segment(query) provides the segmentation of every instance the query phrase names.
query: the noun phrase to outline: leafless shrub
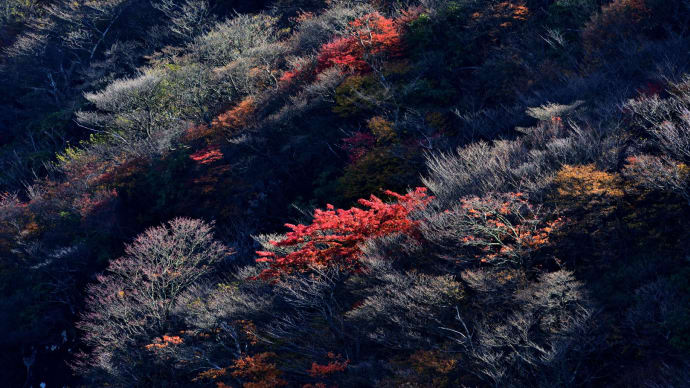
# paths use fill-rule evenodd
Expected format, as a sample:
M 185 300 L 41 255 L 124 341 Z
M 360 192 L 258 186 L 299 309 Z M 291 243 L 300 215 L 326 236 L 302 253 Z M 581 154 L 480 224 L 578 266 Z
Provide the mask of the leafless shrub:
M 237 320 L 260 320 L 271 317 L 271 313 L 275 294 L 271 293 L 269 285 L 258 281 L 248 281 L 248 279 L 259 274 L 261 269 L 252 266 L 248 266 L 239 269 L 227 280 L 214 284 L 201 284 L 194 287 L 181 296 L 180 303 L 181 315 L 184 315 L 189 327 L 204 332 L 211 332 L 216 329 Z
M 678 112 L 681 116 L 679 122 L 675 123 L 666 121 L 661 123 L 651 132 L 662 149 L 669 155 L 681 161 L 690 161 L 690 110 L 686 108 Z
M 211 266 L 225 258 L 229 252 L 221 243 L 213 240 L 211 226 L 199 220 L 179 218 L 170 221 L 167 225 L 149 229 L 127 246 L 125 256 L 112 262 L 106 274 L 97 277 L 97 283 L 87 288 L 86 312 L 82 316 L 78 326 L 84 333 L 84 342 L 92 348 L 90 355 L 84 355 L 77 368 L 95 380 L 104 379 L 109 382 L 131 386 L 145 384 L 144 375 L 149 372 L 139 366 L 148 359 L 144 346 L 160 336 L 170 333 L 177 326 L 173 318 L 174 309 L 185 290 L 211 271 Z
M 373 341 L 395 349 L 414 349 L 424 344 L 429 345 L 430 341 L 442 331 L 443 322 L 453 307 L 462 297 L 462 287 L 451 275 L 428 275 L 415 272 L 402 272 L 393 268 L 387 259 L 369 256 L 365 261 L 368 273 L 377 280 L 366 292 L 366 296 L 360 305 L 346 314 L 346 318 L 352 327 L 361 332 Z
M 549 121 L 557 117 L 562 119 L 567 117 L 575 112 L 577 108 L 584 104 L 584 101 L 579 100 L 567 105 L 551 103 L 536 107 L 528 108 L 526 112 L 529 116 L 537 119 L 541 121 Z
M 177 35 L 186 40 L 189 40 L 205 31 L 209 24 L 213 22 L 213 18 L 209 15 L 210 9 L 208 0 L 185 0 L 181 2 L 172 0 L 154 0 L 152 3 L 153 7 L 161 11 L 170 19 L 171 23 L 170 30 Z
M 632 113 L 633 122 L 650 134 L 655 145 L 667 155 L 681 161 L 690 161 L 690 76 L 684 76 L 680 82 L 673 83 L 668 87 L 671 94 L 668 98 L 662 98 L 656 95 L 629 100 L 624 107 Z
M 318 75 L 316 81 L 306 86 L 300 94 L 291 101 L 298 106 L 300 100 L 314 100 L 335 103 L 335 91 L 337 87 L 343 80 L 345 76 L 341 70 L 334 67 L 327 69 Z
M 262 45 L 273 43 L 276 39 L 275 32 L 275 19 L 263 14 L 255 15 L 248 15 L 238 14 L 232 18 L 218 24 L 207 33 L 197 38 L 189 47 L 192 56 L 202 64 L 212 67 L 218 67 L 227 65 L 231 62 L 245 56 L 248 51 Z
M 172 97 L 163 92 L 165 76 L 159 71 L 151 70 L 136 78 L 117 80 L 100 92 L 86 94 L 85 97 L 99 110 L 77 112 L 77 118 L 81 124 L 88 127 L 95 132 L 107 134 L 112 141 L 132 153 L 143 145 L 148 145 L 150 149 L 147 153 L 151 152 L 158 153 L 166 150 L 181 132 L 183 128 L 180 116 L 175 114 L 173 109 L 169 109 L 173 102 Z
M 265 80 L 263 83 L 268 85 L 275 86 L 278 84 L 277 73 L 276 69 L 283 66 L 285 62 L 285 58 L 288 53 L 288 48 L 282 43 L 266 43 L 251 49 L 245 54 L 253 60 Z
M 527 152 L 519 142 L 499 141 L 493 145 L 483 142 L 472 144 L 464 148 L 459 148 L 454 154 L 440 154 L 428 156 L 427 163 L 429 173 L 427 177 L 423 178 L 423 183 L 431 190 L 441 203 L 446 204 L 457 201 L 461 197 L 469 195 L 479 195 L 493 191 L 498 192 L 509 191 L 515 178 L 510 171 L 513 164 L 516 160 L 524 159 Z
M 478 311 L 483 311 L 487 313 L 494 311 L 498 313 L 504 308 L 512 303 L 513 295 L 519 288 L 523 288 L 527 283 L 526 275 L 523 270 L 517 269 L 503 269 L 499 271 L 492 269 L 467 269 L 461 273 L 461 278 L 467 288 L 478 296 L 469 300 Z
M 516 118 L 522 117 L 524 108 L 516 106 L 502 106 L 497 108 L 466 112 L 462 112 L 458 110 L 453 111 L 454 115 L 457 117 L 462 130 L 462 137 L 473 142 L 477 139 L 490 139 L 499 138 L 506 135 L 516 124 Z
M 276 112 L 269 115 L 266 119 L 266 124 L 277 124 L 285 122 L 300 116 L 311 109 L 325 102 L 332 102 L 335 95 L 335 89 L 345 77 L 342 72 L 335 68 L 331 68 L 318 75 L 317 80 L 313 83 L 307 86 L 296 95 L 289 98 L 290 102 Z
M 664 328 L 668 328 L 669 324 L 674 312 L 678 311 L 679 306 L 682 302 L 678 295 L 678 289 L 666 279 L 662 278 L 650 283 L 644 285 L 635 290 L 635 304 L 628 310 L 623 324 L 632 331 L 631 339 L 638 345 L 651 351 L 658 347 L 658 341 L 665 340 L 664 336 L 669 336 L 668 332 L 664 333 Z
M 278 303 L 288 307 L 287 311 L 274 318 L 273 322 L 265 330 L 275 340 L 288 341 L 287 346 L 296 352 L 307 355 L 325 354 L 329 347 L 337 343 L 349 344 L 351 336 L 346 327 L 343 318 L 343 314 L 347 307 L 338 296 L 338 291 L 347 275 L 336 268 L 313 268 L 314 275 L 301 275 L 284 279 L 277 284 L 275 289 L 278 299 Z M 316 340 L 312 335 L 316 321 L 328 328 L 328 335 Z M 346 347 L 341 350 L 343 354 L 351 353 L 353 347 Z
M 106 39 L 126 9 L 135 2 L 128 0 L 112 0 L 110 1 L 92 2 L 81 4 L 67 1 L 54 4 L 46 8 L 47 14 L 59 23 L 63 29 L 61 37 L 68 47 L 85 52 L 89 59 L 93 59 L 99 47 Z
M 659 157 L 650 155 L 640 155 L 628 159 L 628 163 L 623 170 L 624 175 L 632 179 L 637 183 L 649 189 L 675 193 L 690 202 L 690 190 L 688 176 L 688 171 L 686 166 L 664 156 Z
M 568 124 L 558 120 L 539 123 L 536 127 L 522 129 L 525 135 L 515 140 L 499 140 L 490 144 L 482 141 L 459 148 L 453 153 L 430 154 L 427 158 L 428 175 L 421 180 L 436 196 L 442 209 L 450 207 L 461 197 L 471 195 L 481 196 L 491 192 L 528 192 L 531 197 L 538 198 L 549 185 L 554 173 L 564 164 L 579 164 L 595 162 L 608 165 L 617 160 L 620 146 L 616 137 L 592 127 L 581 127 L 573 123 Z
M 463 320 L 459 309 L 456 316 L 456 329 L 448 329 L 449 334 L 465 351 L 469 359 L 462 367 L 492 386 L 513 387 L 535 385 L 546 386 L 573 385 L 571 352 L 581 352 L 583 336 L 592 312 L 590 305 L 580 283 L 575 280 L 570 272 L 561 270 L 553 273 L 543 274 L 538 281 L 518 291 L 503 307 L 509 311 L 506 315 L 492 309 L 478 313 L 485 317 L 471 321 Z M 465 275 L 475 286 L 485 284 L 480 280 L 487 274 L 475 273 Z
M 20 235 L 23 226 L 22 217 L 24 212 L 23 205 L 19 199 L 17 193 L 5 193 L 0 195 L 0 226 L 2 226 L 0 236 L 6 232 L 4 227 L 9 225 L 13 235 Z

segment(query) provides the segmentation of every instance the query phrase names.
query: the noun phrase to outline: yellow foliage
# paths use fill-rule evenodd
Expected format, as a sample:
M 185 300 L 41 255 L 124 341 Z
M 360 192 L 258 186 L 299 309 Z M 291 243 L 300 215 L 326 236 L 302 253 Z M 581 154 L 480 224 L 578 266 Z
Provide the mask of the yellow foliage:
M 396 140 L 397 136 L 395 131 L 393 128 L 393 123 L 380 116 L 376 116 L 367 121 L 367 127 L 371 130 L 372 134 L 376 137 L 377 143 L 387 143 Z
M 335 97 L 336 105 L 332 108 L 333 112 L 345 118 L 357 115 L 364 111 L 369 110 L 373 108 L 371 101 L 366 100 L 369 98 L 382 99 L 382 92 L 374 79 L 371 75 L 362 76 L 358 75 L 353 75 L 344 80 L 336 89 Z
M 364 156 L 345 168 L 345 172 L 338 182 L 344 199 L 351 200 L 365 197 L 372 193 L 380 193 L 383 188 L 389 188 L 393 190 L 403 190 L 416 179 L 416 173 L 418 166 L 414 165 L 414 156 L 404 150 L 396 150 L 391 147 L 373 149 Z
M 619 175 L 598 170 L 593 164 L 574 166 L 567 165 L 562 167 L 554 179 L 555 192 L 550 199 L 558 206 L 567 210 L 581 209 L 588 211 L 595 209 L 601 215 L 614 211 L 615 205 L 624 195 L 622 179 Z
M 589 252 L 591 256 L 604 257 L 614 254 L 613 249 L 615 244 L 611 244 L 612 239 L 621 235 L 620 212 L 625 212 L 627 197 L 623 180 L 618 174 L 597 170 L 595 166 L 590 164 L 577 166 L 564 165 L 554 179 L 554 189 L 549 199 L 552 204 L 565 214 L 568 220 L 566 228 L 562 231 L 567 237 L 561 239 L 558 257 L 578 257 L 580 252 Z

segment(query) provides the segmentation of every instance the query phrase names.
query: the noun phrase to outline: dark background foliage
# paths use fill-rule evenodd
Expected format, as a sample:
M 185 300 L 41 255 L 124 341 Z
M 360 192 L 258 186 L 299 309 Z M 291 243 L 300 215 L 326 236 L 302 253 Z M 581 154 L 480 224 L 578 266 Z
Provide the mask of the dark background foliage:
M 7 386 L 195 386 L 545 386 L 683 387 L 690 385 L 690 271 L 685 222 L 690 201 L 690 154 L 689 1 L 648 0 L 322 1 L 124 0 L 8 0 L 0 6 L 0 362 L 0 377 Z

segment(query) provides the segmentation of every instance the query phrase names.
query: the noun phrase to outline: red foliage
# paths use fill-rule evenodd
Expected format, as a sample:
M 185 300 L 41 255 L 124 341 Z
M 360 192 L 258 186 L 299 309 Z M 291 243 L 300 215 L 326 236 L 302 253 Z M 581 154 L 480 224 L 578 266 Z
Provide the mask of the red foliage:
M 357 132 L 349 137 L 343 139 L 343 148 L 347 151 L 350 162 L 356 161 L 362 157 L 370 150 L 374 147 L 376 140 L 374 136 L 368 133 L 364 132 Z
M 307 372 L 313 377 L 324 377 L 334 373 L 341 372 L 345 370 L 349 364 L 349 360 L 342 361 L 342 356 L 333 354 L 334 353 L 329 352 L 327 357 L 331 360 L 327 364 L 323 365 L 318 364 L 315 362 L 313 362 L 311 367 Z
M 361 57 L 359 48 L 356 39 L 352 37 L 343 37 L 335 40 L 322 46 L 317 61 L 317 66 L 316 71 L 321 72 L 329 68 L 337 65 L 349 70 L 362 71 L 367 70 L 368 66 Z
M 306 60 L 302 60 L 295 63 L 291 65 L 291 69 L 284 72 L 279 80 L 279 85 L 282 87 L 287 87 L 298 82 L 301 83 L 306 83 L 312 81 L 315 75 L 315 66 L 316 64 L 312 61 Z
M 317 58 L 316 72 L 318 73 L 334 66 L 340 66 L 347 70 L 358 72 L 364 72 L 371 69 L 365 57 L 385 53 L 396 55 L 400 52 L 401 42 L 400 33 L 394 21 L 377 13 L 373 13 L 357 19 L 350 23 L 352 31 L 350 35 L 342 37 L 323 45 Z
M 223 158 L 223 154 L 220 150 L 218 146 L 208 146 L 190 155 L 190 158 L 199 164 L 209 164 L 222 159 Z
M 359 203 L 368 209 L 353 208 L 346 210 L 341 209 L 335 210 L 332 205 L 328 205 L 326 210 L 315 210 L 312 225 L 285 225 L 291 230 L 283 240 L 271 243 L 278 247 L 297 247 L 296 251 L 280 257 L 273 252 L 257 251 L 260 258 L 256 261 L 270 263 L 270 268 L 264 270 L 258 277 L 265 280 L 278 278 L 281 274 L 308 271 L 311 266 L 338 266 L 347 270 L 358 270 L 361 244 L 369 239 L 395 233 L 415 234 L 418 222 L 407 218 L 411 212 L 425 207 L 433 197 L 426 195 L 426 189 L 421 187 L 408 194 L 402 195 L 389 191 L 384 193 L 397 199 L 395 203 L 387 204 L 372 194 L 369 200 L 360 199 Z

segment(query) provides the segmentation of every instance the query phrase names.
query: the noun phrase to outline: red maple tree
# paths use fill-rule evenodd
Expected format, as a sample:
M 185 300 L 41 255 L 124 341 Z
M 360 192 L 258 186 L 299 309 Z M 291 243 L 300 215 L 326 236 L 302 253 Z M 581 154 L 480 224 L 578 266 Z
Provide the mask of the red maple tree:
M 426 206 L 434 198 L 427 195 L 426 188 L 421 187 L 410 193 L 402 195 L 387 190 L 385 194 L 396 199 L 396 203 L 386 203 L 374 195 L 368 200 L 360 199 L 359 203 L 366 208 L 336 209 L 331 205 L 327 205 L 327 210 L 315 210 L 313 222 L 309 225 L 285 225 L 291 230 L 283 240 L 270 242 L 277 247 L 297 247 L 296 251 L 281 256 L 268 251 L 257 251 L 259 257 L 256 261 L 270 263 L 270 267 L 261 272 L 257 278 L 267 280 L 274 279 L 284 274 L 308 271 L 313 266 L 339 266 L 346 270 L 358 270 L 362 243 L 369 239 L 394 233 L 415 234 L 418 222 L 408 218 L 410 213 Z
M 330 351 L 327 356 L 329 360 L 327 364 L 319 364 L 313 361 L 311 368 L 307 372 L 313 377 L 324 377 L 335 373 L 344 371 L 347 367 L 349 363 L 349 360 L 342 360 L 342 356 L 340 354 L 336 355 Z
M 317 58 L 316 72 L 319 73 L 334 66 L 340 66 L 347 70 L 358 72 L 364 72 L 370 70 L 370 66 L 367 61 L 367 57 L 383 53 L 394 55 L 399 53 L 401 45 L 400 31 L 394 20 L 385 17 L 376 12 L 357 19 L 350 23 L 351 33 L 345 36 L 323 45 Z

